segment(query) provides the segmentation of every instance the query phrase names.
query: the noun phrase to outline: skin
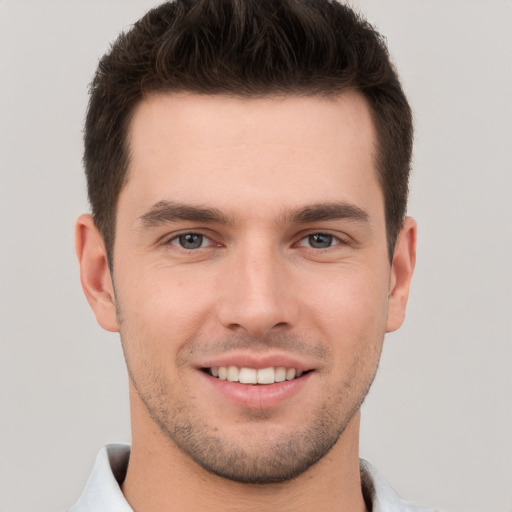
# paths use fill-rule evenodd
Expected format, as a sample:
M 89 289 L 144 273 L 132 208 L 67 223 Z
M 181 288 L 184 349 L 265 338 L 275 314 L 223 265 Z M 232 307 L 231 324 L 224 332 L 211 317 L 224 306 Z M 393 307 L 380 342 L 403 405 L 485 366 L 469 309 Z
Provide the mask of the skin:
M 387 256 L 384 203 L 374 164 L 375 133 L 370 113 L 364 99 L 355 93 L 345 93 L 336 98 L 300 97 L 245 99 L 187 94 L 150 95 L 137 107 L 130 129 L 131 157 L 128 182 L 119 195 L 112 277 L 109 271 L 103 241 L 88 214 L 77 219 L 76 240 L 83 288 L 97 319 L 106 330 L 120 331 L 129 372 L 132 422 L 132 453 L 123 492 L 135 511 L 165 511 L 169 504 L 185 510 L 317 510 L 321 495 L 323 511 L 365 511 L 358 466 L 359 408 L 375 375 L 385 333 L 398 329 L 403 320 L 415 260 L 416 224 L 406 218 L 396 245 L 392 263 Z M 254 386 L 233 383 L 225 395 L 217 380 L 203 372 L 204 367 L 230 363 L 258 367 L 273 366 L 276 361 L 308 371 L 282 395 L 272 391 L 274 385 L 258 386 L 260 397 L 254 400 Z M 182 248 L 186 232 L 201 246 L 193 249 Z

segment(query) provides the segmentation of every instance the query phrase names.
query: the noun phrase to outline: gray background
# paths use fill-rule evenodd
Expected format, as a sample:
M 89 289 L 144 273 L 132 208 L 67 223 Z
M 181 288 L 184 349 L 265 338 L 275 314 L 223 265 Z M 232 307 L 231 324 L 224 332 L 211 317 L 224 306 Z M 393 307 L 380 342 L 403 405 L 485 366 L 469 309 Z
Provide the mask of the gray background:
M 415 112 L 417 133 L 410 211 L 420 225 L 419 256 L 406 326 L 387 338 L 379 375 L 363 409 L 361 455 L 376 465 L 403 497 L 454 512 L 510 512 L 512 508 L 512 231 L 511 227 L 512 153 L 512 2 L 505 0 L 470 1 L 360 0 L 356 4 L 386 36 Z M 108 442 L 130 440 L 126 374 L 118 337 L 98 328 L 81 292 L 73 247 L 74 218 L 87 209 L 81 165 L 81 130 L 87 98 L 86 88 L 98 60 L 115 36 L 157 2 L 147 0 L 31 1 L 0 1 L 0 512 L 61 511 L 79 496 L 99 447 Z

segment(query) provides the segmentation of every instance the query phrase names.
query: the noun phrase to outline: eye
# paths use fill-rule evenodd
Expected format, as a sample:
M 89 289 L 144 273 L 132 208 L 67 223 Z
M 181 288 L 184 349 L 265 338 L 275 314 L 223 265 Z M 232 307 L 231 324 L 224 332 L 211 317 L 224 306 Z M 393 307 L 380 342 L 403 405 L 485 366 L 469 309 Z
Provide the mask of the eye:
M 334 236 L 329 234 L 323 233 L 314 233 L 307 236 L 300 241 L 299 246 L 305 246 L 310 247 L 316 249 L 324 249 L 329 248 L 340 243 L 340 241 Z
M 208 246 L 212 243 L 210 239 L 204 235 L 199 233 L 192 233 L 190 232 L 177 235 L 168 242 L 173 245 L 176 245 L 186 250 L 193 250 Z

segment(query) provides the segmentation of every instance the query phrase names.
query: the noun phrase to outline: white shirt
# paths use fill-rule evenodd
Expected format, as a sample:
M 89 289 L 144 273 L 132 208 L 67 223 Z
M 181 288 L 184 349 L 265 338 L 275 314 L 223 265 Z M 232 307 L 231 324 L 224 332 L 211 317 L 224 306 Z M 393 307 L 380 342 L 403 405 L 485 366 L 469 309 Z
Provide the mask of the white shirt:
M 121 444 L 111 444 L 102 448 L 98 455 L 92 472 L 82 495 L 75 505 L 69 508 L 67 512 L 133 512 L 122 492 L 120 486 L 125 477 L 130 454 L 130 446 Z M 360 464 L 363 493 L 371 505 L 371 512 L 439 512 L 431 509 L 410 503 L 401 499 L 386 482 L 383 478 L 368 462 L 361 460 Z

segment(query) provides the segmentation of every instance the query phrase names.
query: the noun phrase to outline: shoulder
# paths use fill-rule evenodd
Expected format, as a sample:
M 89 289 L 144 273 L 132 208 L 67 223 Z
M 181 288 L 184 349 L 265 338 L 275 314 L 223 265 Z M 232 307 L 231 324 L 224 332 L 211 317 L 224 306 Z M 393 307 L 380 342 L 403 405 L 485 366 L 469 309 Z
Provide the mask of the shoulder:
M 437 510 L 419 505 L 403 500 L 391 487 L 384 478 L 371 464 L 361 458 L 360 463 L 361 480 L 364 497 L 371 512 L 440 512 Z
M 125 477 L 130 455 L 130 446 L 122 444 L 111 444 L 102 448 L 98 454 L 92 471 L 82 495 L 76 503 L 67 510 L 67 512 L 95 512 L 108 510 L 114 512 L 133 512 L 131 508 L 124 497 L 120 487 Z

